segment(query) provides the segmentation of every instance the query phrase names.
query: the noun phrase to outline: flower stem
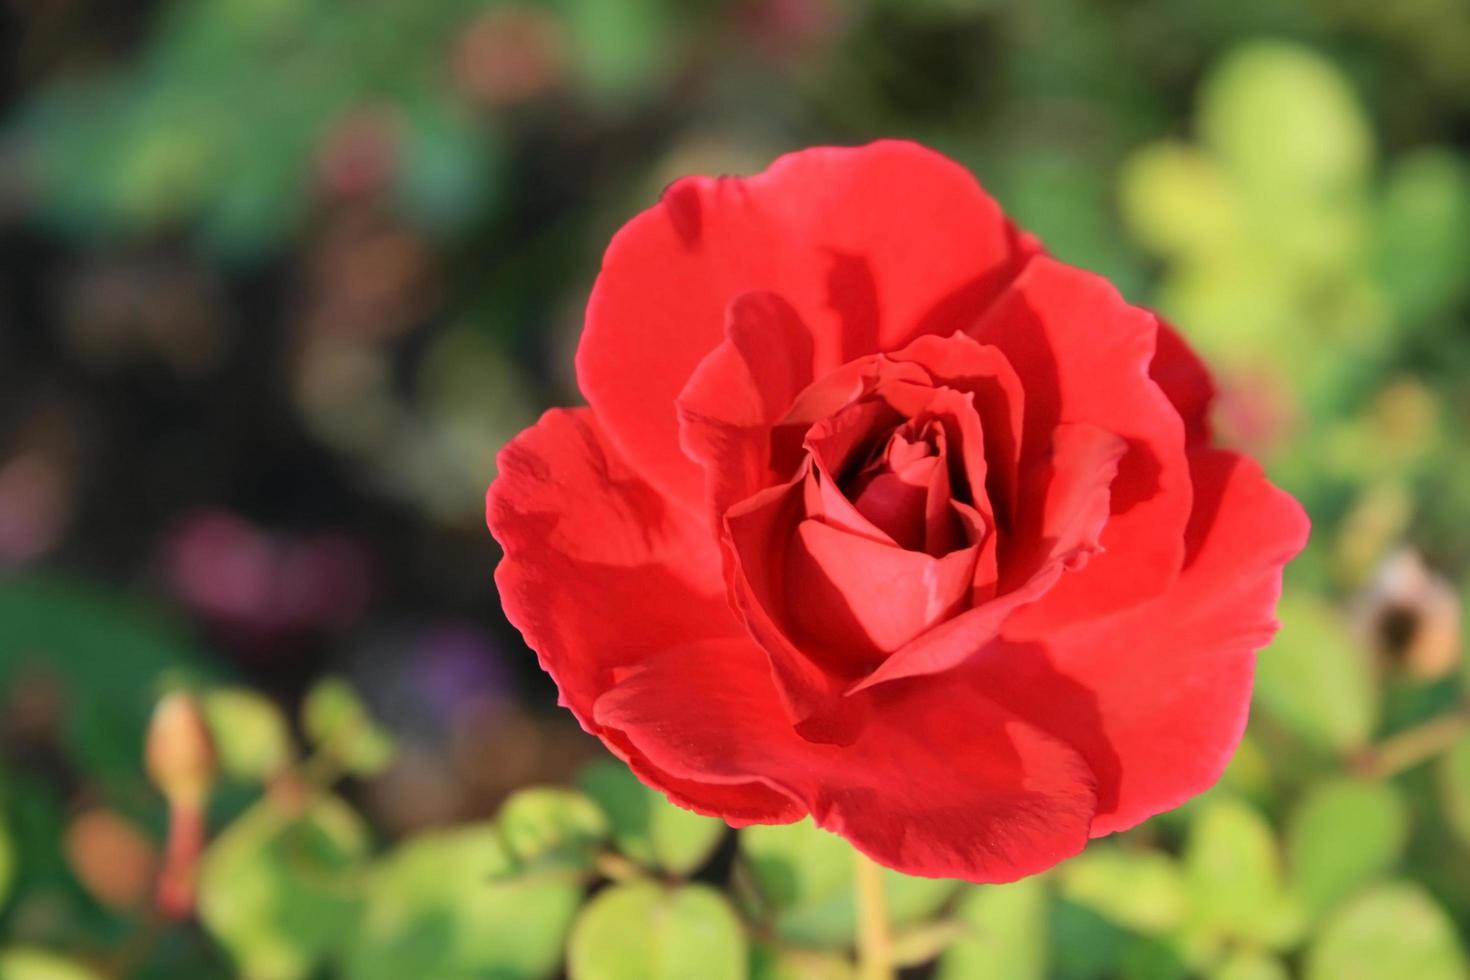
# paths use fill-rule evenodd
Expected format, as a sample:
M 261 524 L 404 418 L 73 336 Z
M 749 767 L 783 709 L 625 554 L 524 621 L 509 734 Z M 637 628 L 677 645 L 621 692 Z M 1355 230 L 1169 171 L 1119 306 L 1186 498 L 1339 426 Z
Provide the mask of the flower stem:
M 159 912 L 169 920 L 184 920 L 193 914 L 197 895 L 198 866 L 205 848 L 206 836 L 204 803 L 191 801 L 171 804 L 169 827 L 163 868 L 158 879 L 156 901 Z
M 1371 749 L 1358 759 L 1355 768 L 1363 775 L 1371 779 L 1387 778 L 1427 761 L 1449 749 L 1460 739 L 1470 733 L 1470 712 L 1458 711 L 1436 717 L 1392 737 Z
M 882 882 L 882 868 L 860 852 L 853 849 L 857 908 L 857 943 L 859 980 L 891 980 L 896 975 L 892 965 L 892 943 Z

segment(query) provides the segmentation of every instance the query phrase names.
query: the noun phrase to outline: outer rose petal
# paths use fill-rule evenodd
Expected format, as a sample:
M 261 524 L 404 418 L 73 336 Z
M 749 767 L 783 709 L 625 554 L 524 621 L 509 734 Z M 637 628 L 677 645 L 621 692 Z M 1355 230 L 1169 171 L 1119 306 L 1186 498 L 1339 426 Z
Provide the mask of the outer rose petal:
M 729 574 L 727 580 L 731 605 L 739 611 L 751 636 L 768 655 L 770 680 L 787 710 L 783 724 L 800 732 L 804 738 L 839 744 L 850 743 L 864 723 L 868 706 L 867 698 L 842 698 L 842 691 L 860 672 L 860 664 L 824 658 L 825 651 L 800 649 L 787 633 L 785 600 L 788 571 L 785 550 L 770 545 L 793 537 L 801 520 L 808 469 L 792 482 L 761 491 L 726 514 L 723 542 Z
M 772 483 L 770 436 L 772 425 L 788 412 L 796 398 L 813 380 L 813 344 L 810 332 L 782 297 L 766 292 L 749 292 L 733 298 L 726 313 L 725 339 L 699 363 L 677 400 L 681 444 L 686 454 L 705 468 L 706 491 L 714 527 L 728 508 Z M 775 477 L 777 481 L 789 478 L 787 474 Z
M 600 736 L 605 745 L 617 756 L 625 761 L 641 781 L 663 793 L 674 804 L 707 816 L 721 819 L 731 826 L 738 828 L 755 824 L 778 824 L 796 822 L 809 813 L 799 802 L 759 781 L 719 784 L 677 778 L 655 766 L 640 754 L 619 731 L 603 728 Z
M 1044 450 L 1058 422 L 1088 422 L 1125 439 L 1130 444 L 1111 489 L 1112 515 L 1100 541 L 1104 550 L 1080 572 L 1065 576 L 1045 598 L 1016 614 L 1006 630 L 1029 636 L 1045 635 L 1067 624 L 1115 611 L 1160 593 L 1174 581 L 1184 560 L 1183 531 L 1191 508 L 1191 490 L 1184 450 L 1184 427 L 1177 411 L 1147 374 L 1155 353 L 1156 317 L 1125 302 L 1105 279 L 1041 256 L 1035 259 L 971 331 L 978 341 L 998 347 L 1007 355 L 1026 387 L 1024 457 Z
M 500 451 L 498 477 L 487 496 L 487 521 L 506 553 L 495 574 L 505 612 L 558 685 L 561 700 L 590 733 L 604 735 L 591 716 L 595 700 L 646 656 L 705 637 L 739 636 L 742 631 L 726 604 L 716 545 L 707 533 L 630 471 L 606 443 L 590 410 L 552 410 Z M 709 788 L 659 775 L 659 770 L 607 737 L 613 751 L 629 761 L 640 774 L 685 806 L 750 822 L 786 822 L 801 816 L 787 799 L 760 785 Z
M 1100 542 L 1109 521 L 1113 488 L 1120 465 L 1129 450 L 1128 442 L 1116 435 L 1085 422 L 1060 423 L 1051 434 L 1051 451 L 1047 459 L 1033 461 L 1021 482 L 1027 506 L 1013 531 L 1002 580 L 1003 589 L 1018 588 L 1049 563 L 1059 561 L 1070 569 L 1080 568 L 1100 550 Z
M 897 349 L 917 334 L 949 331 L 975 318 L 1017 270 L 1030 250 L 970 174 L 955 162 L 914 143 L 886 141 L 859 148 L 816 148 L 784 156 L 752 178 L 689 178 L 672 184 L 659 204 L 630 221 L 611 242 L 590 300 L 577 362 L 579 385 L 624 456 L 655 485 L 692 510 L 703 504 L 701 471 L 680 449 L 674 402 L 700 360 L 722 342 L 726 307 L 735 296 L 754 290 L 773 291 L 789 303 L 814 335 L 818 375 L 862 354 Z
M 1159 319 L 1156 353 L 1150 367 L 1150 375 L 1177 409 L 1185 425 L 1187 442 L 1192 446 L 1209 443 L 1212 434 L 1209 415 L 1216 392 L 1215 385 L 1207 367 L 1179 333 L 1166 321 Z
M 1284 566 L 1305 544 L 1309 523 L 1297 502 L 1268 483 L 1256 463 L 1230 452 L 1201 448 L 1190 455 L 1197 499 L 1186 538 L 1192 559 L 1174 588 L 1151 602 L 1034 643 L 998 642 L 984 652 L 967 673 L 999 702 L 1074 745 L 1098 774 L 1099 813 L 1092 826 L 1093 837 L 1125 829 L 1210 787 L 1222 773 L 1246 725 L 1256 651 L 1268 643 L 1276 627 L 1274 613 Z
M 879 862 L 910 874 L 988 882 L 1011 881 L 1046 868 L 1082 850 L 1095 803 L 1092 774 L 1083 760 L 1063 743 L 998 706 L 971 685 L 894 684 L 884 688 L 871 720 L 857 741 L 845 748 L 808 742 L 793 733 L 771 685 L 763 654 L 753 644 L 724 640 L 652 658 L 596 704 L 597 723 L 621 731 L 650 761 L 676 775 L 708 783 L 761 781 L 809 807 L 819 825 L 839 833 Z

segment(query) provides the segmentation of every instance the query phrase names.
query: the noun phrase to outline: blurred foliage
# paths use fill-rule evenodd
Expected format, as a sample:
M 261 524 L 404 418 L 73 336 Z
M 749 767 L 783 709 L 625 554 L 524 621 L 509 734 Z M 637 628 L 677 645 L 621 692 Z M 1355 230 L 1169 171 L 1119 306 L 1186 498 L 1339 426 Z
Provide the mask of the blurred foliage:
M 1470 11 L 1462 0 L 856 0 L 212 0 L 81 3 L 12 5 L 0 13 L 0 106 L 0 878 L 0 980 L 244 977 L 248 980 L 723 977 L 840 980 L 855 977 L 851 850 L 809 823 L 740 830 L 672 806 L 576 731 L 493 604 L 481 507 L 498 448 L 545 406 L 576 401 L 571 365 L 581 307 L 608 236 L 680 173 L 754 171 L 780 151 L 814 143 L 916 137 L 958 158 L 1061 258 L 1096 270 L 1172 319 L 1217 369 L 1221 437 L 1259 456 L 1313 515 L 1313 543 L 1289 572 L 1278 640 L 1261 656 L 1251 727 L 1219 787 L 1036 878 L 990 888 L 883 875 L 897 962 L 943 980 L 1470 977 L 1470 676 L 1461 610 L 1470 582 Z M 153 705 L 177 690 L 195 694 L 217 768 L 197 842 L 143 775 Z M 180 853 L 198 903 L 176 922 L 158 895 Z

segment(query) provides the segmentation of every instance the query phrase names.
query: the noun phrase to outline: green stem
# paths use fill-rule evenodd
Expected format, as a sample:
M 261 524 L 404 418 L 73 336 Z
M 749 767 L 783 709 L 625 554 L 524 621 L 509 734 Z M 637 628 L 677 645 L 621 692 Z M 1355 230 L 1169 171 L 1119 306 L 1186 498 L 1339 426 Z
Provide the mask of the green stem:
M 854 848 L 854 863 L 857 908 L 857 943 L 859 980 L 893 980 L 895 973 L 892 963 L 892 941 L 882 883 L 882 868 Z
M 636 864 L 616 853 L 609 851 L 598 854 L 594 860 L 594 866 L 601 875 L 611 881 L 620 883 L 634 881 L 642 877 L 642 872 Z
M 1356 767 L 1361 774 L 1371 779 L 1386 778 L 1425 762 L 1447 750 L 1463 737 L 1470 733 L 1470 712 L 1460 711 L 1439 716 L 1398 734 L 1373 747 L 1358 760 Z
M 342 779 L 345 773 L 339 757 L 324 746 L 300 764 L 297 773 L 301 781 L 317 793 L 328 793 Z

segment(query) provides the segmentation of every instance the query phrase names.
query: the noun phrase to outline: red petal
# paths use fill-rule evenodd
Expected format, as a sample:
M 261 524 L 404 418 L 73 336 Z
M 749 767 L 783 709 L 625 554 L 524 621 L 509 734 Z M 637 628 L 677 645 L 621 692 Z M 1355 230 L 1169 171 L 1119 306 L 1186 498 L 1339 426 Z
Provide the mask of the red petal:
M 1034 513 L 1040 515 L 1040 526 L 1029 531 L 1030 549 L 1006 557 L 1005 580 L 999 595 L 971 608 L 904 645 L 848 690 L 852 694 L 894 680 L 954 669 L 973 657 L 993 641 L 999 629 L 1022 608 L 1043 598 L 1063 576 L 1063 570 L 1074 567 L 1093 552 L 1108 515 L 1109 489 L 1126 446 L 1118 438 L 1087 424 L 1062 424 L 1054 434 L 1055 473 L 1036 485 Z
M 815 465 L 830 482 L 837 484 L 855 467 L 860 466 L 876 439 L 880 446 L 892 428 L 904 422 L 904 416 L 883 400 L 869 399 L 848 405 L 832 415 L 818 422 L 809 429 L 805 444 Z
M 1058 423 L 1086 422 L 1124 438 L 1130 444 L 1111 489 L 1111 517 L 1100 541 L 1104 549 L 1082 572 L 1065 576 L 1044 599 L 1018 614 L 1006 628 L 1018 635 L 1043 635 L 1067 624 L 1115 611 L 1160 593 L 1176 579 L 1183 560 L 1183 531 L 1191 505 L 1191 491 L 1184 451 L 1184 427 L 1178 413 L 1148 374 L 1158 332 L 1153 314 L 1127 304 L 1104 279 L 1042 256 L 1035 258 L 974 329 L 974 337 L 1003 351 L 1027 387 L 1023 457 L 1045 450 Z
M 880 472 L 866 484 L 854 502 L 856 510 L 902 547 L 923 550 L 927 547 L 930 498 L 937 497 L 946 506 L 948 499 L 948 481 L 944 458 L 934 456 L 914 461 L 898 472 Z
M 1050 562 L 1060 561 L 1074 570 L 1098 551 L 1111 514 L 1111 490 L 1129 446 L 1122 438 L 1088 423 L 1061 423 L 1053 431 L 1049 456 L 1031 461 L 1022 479 L 1023 495 L 1029 502 L 1011 536 L 1002 543 L 1002 593 L 1023 584 Z
M 906 873 L 983 882 L 1010 881 L 1045 869 L 1083 848 L 1095 802 L 1092 775 L 1084 761 L 1065 744 L 1004 710 L 972 686 L 900 684 L 885 688 L 867 727 L 853 744 L 843 747 L 808 742 L 793 733 L 765 672 L 763 655 L 753 645 L 726 642 L 693 651 L 671 652 L 644 665 L 596 704 L 597 722 L 620 731 L 655 764 L 676 775 L 706 783 L 746 783 L 755 778 L 809 807 L 818 824 L 843 835 L 875 860 Z
M 1304 546 L 1309 523 L 1297 502 L 1268 483 L 1255 463 L 1229 452 L 1199 449 L 1190 456 L 1197 501 L 1186 538 L 1192 558 L 1175 587 L 1162 596 L 1109 619 L 1101 619 L 1035 643 L 997 642 L 964 673 L 1001 703 L 1077 747 L 1098 775 L 1099 814 L 1091 829 L 1094 836 L 1125 829 L 1212 786 L 1233 753 L 1246 723 L 1256 650 L 1267 644 L 1276 627 L 1274 612 L 1284 564 Z
M 649 654 L 702 637 L 739 636 L 744 632 L 724 599 L 718 554 L 709 535 L 631 472 L 606 443 L 590 410 L 552 410 L 504 448 L 499 457 L 499 474 L 487 497 L 487 521 L 506 553 L 495 574 L 505 612 L 558 685 L 561 700 L 589 732 L 600 735 L 643 776 L 686 806 L 762 821 L 797 819 L 788 801 L 758 784 L 743 791 L 722 787 L 713 793 L 681 780 L 657 777 L 656 769 L 606 737 L 591 715 L 596 699 Z
M 674 804 L 706 816 L 718 818 L 737 828 L 754 824 L 779 824 L 795 822 L 808 814 L 808 810 L 796 800 L 758 780 L 735 783 L 708 783 L 675 777 L 654 765 L 641 754 L 621 732 L 599 725 L 602 740 L 613 753 L 624 761 L 641 781 L 664 794 Z
M 893 537 L 862 514 L 815 462 L 812 477 L 806 481 L 803 489 L 805 512 L 807 516 L 873 541 L 891 544 L 897 543 Z
M 848 426 L 862 427 L 861 418 L 845 419 L 841 417 L 848 411 L 868 412 L 872 410 L 859 408 L 875 390 L 902 381 L 928 386 L 931 378 L 923 368 L 915 364 L 895 362 L 886 357 L 878 356 L 854 360 L 825 375 L 798 396 L 790 411 L 772 431 L 773 464 L 777 470 L 794 471 L 807 451 L 809 442 L 838 434 Z M 846 451 L 834 443 L 832 453 L 838 458 Z
M 1013 367 L 999 349 L 980 344 L 965 334 L 955 334 L 948 337 L 928 336 L 917 339 L 902 351 L 889 356 L 894 360 L 914 363 L 923 367 L 937 386 L 948 387 L 971 396 L 984 434 L 984 457 L 991 484 L 985 489 L 997 511 L 1009 514 L 1017 501 L 1017 467 L 1022 439 L 1025 396 L 1022 383 Z
M 591 298 L 577 360 L 579 385 L 624 456 L 655 485 L 692 509 L 701 508 L 704 484 L 698 467 L 681 452 L 674 403 L 699 362 L 722 341 L 726 307 L 734 297 L 755 289 L 785 297 L 816 336 L 817 376 L 862 354 L 898 348 L 918 334 L 950 331 L 972 320 L 1016 272 L 1024 246 L 995 205 L 965 169 L 931 150 L 906 142 L 882 142 L 859 148 L 816 148 L 782 157 L 761 175 L 746 179 L 685 178 L 670 187 L 659 204 L 630 221 L 611 242 Z
M 799 646 L 831 651 L 830 659 L 848 661 L 856 667 L 872 668 L 881 658 L 932 626 L 949 618 L 969 600 L 979 548 L 978 544 L 937 557 L 866 539 L 812 520 L 804 520 L 796 528 L 796 539 L 787 546 L 786 602 Z
M 714 526 L 729 507 L 774 482 L 784 482 L 791 475 L 771 473 L 770 427 L 788 413 L 796 397 L 812 382 L 812 337 L 791 306 L 775 294 L 753 291 L 734 298 L 728 310 L 724 341 L 701 361 L 678 398 L 677 406 L 683 450 L 705 468 L 707 493 Z
M 925 423 L 932 420 L 940 425 L 944 433 L 952 487 L 964 487 L 963 496 L 971 501 L 975 509 L 991 524 L 993 516 L 993 508 L 987 492 L 989 467 L 986 455 L 986 441 L 981 418 L 976 411 L 973 394 L 946 387 L 898 381 L 880 387 L 875 393 L 904 416 Z
M 1213 380 L 1205 364 L 1177 331 L 1166 321 L 1159 318 L 1157 348 L 1150 369 L 1150 375 L 1177 409 L 1185 424 L 1187 441 L 1192 445 L 1209 443 L 1211 436 L 1209 414 L 1216 392 Z
M 770 672 L 787 712 L 787 726 L 795 724 L 806 738 L 839 743 L 851 741 L 864 722 L 866 702 L 841 697 L 843 689 L 860 673 L 860 666 L 839 658 L 817 661 L 825 651 L 799 649 L 788 634 L 786 543 L 792 540 L 803 518 L 804 504 L 812 479 L 809 468 L 791 483 L 763 490 L 730 510 L 725 517 L 724 545 L 730 601 L 744 621 L 750 634 L 769 657 Z

